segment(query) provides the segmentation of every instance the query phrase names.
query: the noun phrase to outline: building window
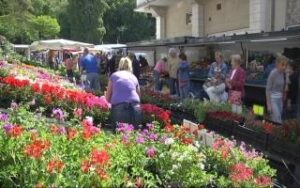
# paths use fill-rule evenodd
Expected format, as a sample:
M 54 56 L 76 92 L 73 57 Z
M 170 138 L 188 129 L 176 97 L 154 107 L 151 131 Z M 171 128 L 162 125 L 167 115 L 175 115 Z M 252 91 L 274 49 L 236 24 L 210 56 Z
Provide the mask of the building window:
M 216 10 L 221 10 L 222 8 L 222 6 L 220 2 L 219 4 L 217 4 L 216 8 L 218 9 Z
M 186 16 L 186 25 L 188 25 L 192 23 L 192 13 L 187 13 Z

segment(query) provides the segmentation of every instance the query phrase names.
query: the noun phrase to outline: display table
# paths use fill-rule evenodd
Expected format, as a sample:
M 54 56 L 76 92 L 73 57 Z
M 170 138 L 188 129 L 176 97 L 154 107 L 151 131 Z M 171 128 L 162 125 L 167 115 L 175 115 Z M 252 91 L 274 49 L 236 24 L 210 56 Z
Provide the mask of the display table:
M 245 86 L 245 97 L 244 102 L 245 100 L 245 105 L 250 106 L 251 106 L 254 104 L 265 105 L 266 101 L 265 90 L 265 85 L 258 84 L 246 83 Z M 202 92 L 200 91 L 204 90 L 202 88 L 202 86 L 206 79 L 202 78 L 197 78 L 193 77 L 195 78 L 190 78 L 191 84 L 191 88 L 192 92 L 197 94 Z

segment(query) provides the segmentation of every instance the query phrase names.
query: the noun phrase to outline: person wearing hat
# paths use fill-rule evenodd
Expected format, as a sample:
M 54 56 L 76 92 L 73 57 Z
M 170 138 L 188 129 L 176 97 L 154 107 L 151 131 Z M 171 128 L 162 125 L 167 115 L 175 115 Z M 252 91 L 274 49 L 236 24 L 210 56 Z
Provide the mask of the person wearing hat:
M 225 79 L 227 74 L 227 66 L 223 60 L 223 56 L 222 53 L 217 51 L 216 53 L 215 51 L 215 60 L 216 60 L 211 66 L 208 75 L 209 84 L 208 85 L 204 85 L 203 87 L 210 99 L 210 101 L 216 102 L 220 102 L 228 100 L 227 99 L 225 89 L 226 86 L 224 82 Z

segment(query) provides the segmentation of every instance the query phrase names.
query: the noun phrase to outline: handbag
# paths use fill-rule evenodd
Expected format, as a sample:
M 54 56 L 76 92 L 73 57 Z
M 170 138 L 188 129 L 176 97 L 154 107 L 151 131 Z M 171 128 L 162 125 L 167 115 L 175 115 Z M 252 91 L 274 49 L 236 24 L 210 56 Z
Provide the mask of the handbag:
M 228 100 L 230 104 L 241 105 L 242 103 L 242 93 L 241 91 L 231 90 L 229 92 L 229 96 Z

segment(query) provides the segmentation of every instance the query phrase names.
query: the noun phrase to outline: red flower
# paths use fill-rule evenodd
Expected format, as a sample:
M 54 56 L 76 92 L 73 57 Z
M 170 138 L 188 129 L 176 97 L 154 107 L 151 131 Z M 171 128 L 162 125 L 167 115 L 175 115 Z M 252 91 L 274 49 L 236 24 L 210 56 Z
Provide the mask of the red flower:
M 52 102 L 52 97 L 49 95 L 45 95 L 44 98 L 44 102 L 47 104 L 51 104 Z
M 65 165 L 64 164 L 61 160 L 56 159 L 52 159 L 54 160 L 49 161 L 47 165 L 47 169 L 48 173 L 52 174 L 56 172 L 62 172 L 63 169 Z
M 104 170 L 101 168 L 96 168 L 96 172 L 100 178 L 100 179 L 105 180 L 109 179 L 108 178 L 108 175 L 105 170 Z
M 10 128 L 9 135 L 13 137 L 18 137 L 22 134 L 23 130 L 24 129 L 20 126 L 14 126 L 13 127 L 11 130 Z
M 99 133 L 100 132 L 100 128 L 98 128 L 94 126 L 84 126 L 83 132 L 83 136 L 84 140 L 88 140 L 93 136 Z
M 256 178 L 255 181 L 256 184 L 263 187 L 268 187 L 272 186 L 272 179 L 270 177 L 266 176 L 260 176 Z
M 84 160 L 81 165 L 81 169 L 84 173 L 88 173 L 92 165 L 92 163 L 88 160 Z
M 76 129 L 77 128 L 67 128 L 67 136 L 69 140 L 73 140 L 75 137 L 76 139 L 76 137 L 78 133 Z
M 48 149 L 50 146 L 50 142 L 48 141 L 36 139 L 37 140 L 35 140 L 30 144 L 26 146 L 25 145 L 24 152 L 27 156 L 32 157 L 37 159 L 42 157 L 44 151 Z
M 104 165 L 107 164 L 110 158 L 110 157 L 107 151 L 103 150 L 99 150 L 101 151 L 94 149 L 91 154 L 91 156 L 92 162 L 100 165 Z
M 236 164 L 232 166 L 231 165 L 230 174 L 230 178 L 231 178 L 233 182 L 240 182 L 247 181 L 251 179 L 253 175 L 253 171 L 252 169 L 245 166 L 245 164 L 241 163 L 237 163 L 239 164 Z
M 59 130 L 58 126 L 57 126 L 53 124 L 53 125 L 50 126 L 50 130 L 52 134 L 59 134 Z
M 274 124 L 269 123 L 265 122 L 267 123 L 264 123 L 264 129 L 265 133 L 270 134 L 272 134 L 274 126 L 272 125 Z
M 191 138 L 182 138 L 181 141 L 183 144 L 188 145 L 193 143 L 193 139 Z

